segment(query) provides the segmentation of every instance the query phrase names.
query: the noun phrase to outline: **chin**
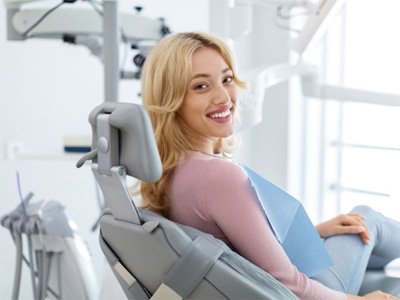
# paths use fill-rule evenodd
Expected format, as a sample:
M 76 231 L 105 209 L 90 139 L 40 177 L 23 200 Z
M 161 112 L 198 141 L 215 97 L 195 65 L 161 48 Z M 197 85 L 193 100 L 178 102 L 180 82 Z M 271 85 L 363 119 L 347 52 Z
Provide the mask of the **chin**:
M 227 138 L 233 135 L 234 134 L 234 130 L 232 129 L 228 131 L 226 131 L 222 134 L 221 135 L 220 137 L 223 138 Z

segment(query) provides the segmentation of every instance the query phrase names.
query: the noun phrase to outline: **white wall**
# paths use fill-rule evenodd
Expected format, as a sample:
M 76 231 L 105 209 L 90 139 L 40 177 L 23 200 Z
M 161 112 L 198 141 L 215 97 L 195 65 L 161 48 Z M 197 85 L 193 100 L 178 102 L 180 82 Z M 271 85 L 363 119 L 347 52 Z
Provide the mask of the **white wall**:
M 102 65 L 86 49 L 63 44 L 58 41 L 33 40 L 22 42 L 14 42 L 6 41 L 5 8 L 0 6 L 0 105 L 0 191 L 0 216 L 11 210 L 19 203 L 15 172 L 19 171 L 21 175 L 23 193 L 34 191 L 36 200 L 47 198 L 55 199 L 65 205 L 67 214 L 76 221 L 91 250 L 97 273 L 100 278 L 104 264 L 97 242 L 97 233 L 91 233 L 90 228 L 98 216 L 99 211 L 95 196 L 94 181 L 89 168 L 75 169 L 76 157 L 52 159 L 37 158 L 9 160 L 6 155 L 6 145 L 13 141 L 22 141 L 33 154 L 61 154 L 62 138 L 69 134 L 91 134 L 87 117 L 92 108 L 102 102 L 103 90 Z M 241 160 L 245 162 L 283 187 L 286 183 L 287 123 L 287 85 L 273 87 L 267 94 L 264 107 L 265 115 L 264 122 L 245 134 L 243 146 L 245 151 L 241 153 Z M 140 3 L 145 7 L 143 14 L 156 17 L 164 16 L 173 31 L 201 30 L 208 31 L 208 1 L 200 0 L 138 1 L 133 2 L 125 0 L 120 2 L 120 10 L 127 10 Z M 255 58 L 242 63 L 252 65 L 260 63 L 274 64 L 287 61 L 286 47 L 287 43 L 287 33 L 274 27 L 272 20 L 273 5 L 254 10 L 258 24 L 265 24 L 252 35 L 238 42 L 239 48 L 248 51 L 248 58 Z M 10 299 L 13 279 L 15 253 L 14 245 L 7 231 L 0 229 L 0 299 Z M 137 85 L 129 81 L 121 84 L 120 96 L 122 101 L 134 101 Z M 32 299 L 30 283 L 25 269 L 25 276 L 22 284 L 21 299 Z
M 286 188 L 287 180 L 288 130 L 288 83 L 282 83 L 266 91 L 263 109 L 263 121 L 255 127 L 250 130 L 246 130 L 242 135 L 242 143 L 240 151 L 240 160 L 254 169 L 282 188 Z M 277 27 L 274 23 L 275 8 L 269 4 L 261 6 L 255 6 L 253 10 L 253 30 L 250 35 L 240 39 L 234 44 L 237 51 L 239 69 L 245 70 L 249 68 L 254 68 L 263 65 L 271 66 L 273 65 L 287 63 L 289 59 L 287 47 L 288 43 L 288 32 Z

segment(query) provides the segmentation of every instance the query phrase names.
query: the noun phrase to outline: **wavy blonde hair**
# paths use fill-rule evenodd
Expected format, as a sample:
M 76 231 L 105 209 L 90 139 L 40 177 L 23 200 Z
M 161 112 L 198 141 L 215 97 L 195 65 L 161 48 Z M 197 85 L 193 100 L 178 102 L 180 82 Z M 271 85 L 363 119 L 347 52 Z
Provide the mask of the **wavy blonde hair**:
M 193 33 L 178 33 L 163 40 L 154 47 L 147 58 L 142 72 L 142 97 L 151 119 L 163 167 L 162 179 L 155 183 L 148 183 L 142 182 L 140 191 L 143 198 L 144 207 L 168 217 L 169 213 L 169 203 L 167 193 L 169 180 L 182 154 L 186 152 L 195 150 L 196 146 L 186 137 L 183 125 L 177 112 L 182 106 L 192 74 L 192 57 L 197 50 L 205 47 L 217 50 L 221 55 L 233 73 L 233 80 L 238 87 L 245 88 L 245 83 L 238 78 L 236 73 L 232 54 L 228 46 L 221 40 L 209 34 L 191 32 Z M 227 157 L 230 153 L 229 144 L 225 138 L 222 142 L 222 153 Z

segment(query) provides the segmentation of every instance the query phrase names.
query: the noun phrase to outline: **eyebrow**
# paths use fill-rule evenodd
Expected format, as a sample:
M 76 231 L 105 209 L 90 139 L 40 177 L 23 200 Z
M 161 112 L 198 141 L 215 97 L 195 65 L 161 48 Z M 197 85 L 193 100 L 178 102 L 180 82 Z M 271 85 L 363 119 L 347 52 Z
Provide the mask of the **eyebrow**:
M 198 78 L 207 77 L 205 78 L 211 77 L 210 74 L 200 73 L 195 75 L 191 78 L 191 82 L 194 79 Z M 223 74 L 232 70 L 228 67 L 224 69 L 221 72 L 221 74 Z

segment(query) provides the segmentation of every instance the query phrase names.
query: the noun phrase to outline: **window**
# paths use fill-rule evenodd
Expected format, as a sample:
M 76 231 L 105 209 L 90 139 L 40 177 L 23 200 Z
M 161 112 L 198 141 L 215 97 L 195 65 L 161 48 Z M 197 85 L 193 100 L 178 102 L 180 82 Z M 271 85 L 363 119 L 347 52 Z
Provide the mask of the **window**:
M 317 207 L 313 214 L 322 220 L 341 212 L 346 212 L 356 205 L 366 204 L 396 219 L 400 219 L 400 42 L 397 31 L 400 26 L 400 20 L 397 15 L 400 8 L 400 2 L 396 0 L 352 0 L 347 2 L 344 8 L 331 24 L 324 40 L 306 54 L 303 60 L 318 66 L 321 72 L 321 81 L 338 87 L 347 87 L 359 90 L 361 96 L 355 101 L 342 101 L 331 94 L 329 98 L 321 99 L 305 97 L 303 101 L 303 156 L 302 171 L 303 179 L 301 196 L 310 207 Z M 377 92 L 373 98 L 364 97 L 362 91 Z

